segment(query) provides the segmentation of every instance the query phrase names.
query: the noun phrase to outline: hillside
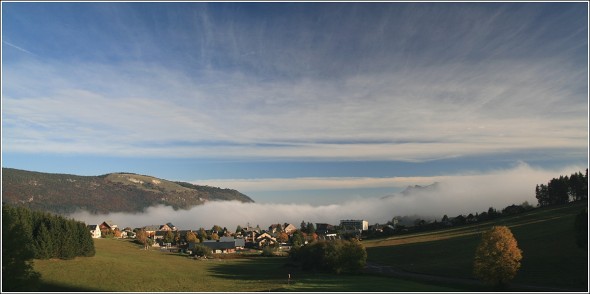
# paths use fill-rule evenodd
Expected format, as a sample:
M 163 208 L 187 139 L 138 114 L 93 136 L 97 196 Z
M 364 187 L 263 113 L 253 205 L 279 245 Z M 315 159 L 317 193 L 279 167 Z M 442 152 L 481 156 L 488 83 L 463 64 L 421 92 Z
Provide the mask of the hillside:
M 98 176 L 82 176 L 63 174 L 53 174 L 20 170 L 8 168 L 2 168 L 2 201 L 10 204 L 25 205 L 33 209 L 38 209 L 61 214 L 74 212 L 78 210 L 86 210 L 92 213 L 125 212 L 140 212 L 148 207 L 160 204 L 171 206 L 176 209 L 187 209 L 194 206 L 203 204 L 208 201 L 222 201 L 235 200 L 243 202 L 254 202 L 251 198 L 235 190 L 195 185 L 188 183 L 168 181 L 149 176 L 126 173 L 115 173 Z
M 578 247 L 575 242 L 574 221 L 577 214 L 589 205 L 585 200 L 563 205 L 539 208 L 527 212 L 480 223 L 427 232 L 421 232 L 362 242 L 367 248 L 369 262 L 390 266 L 395 269 L 410 273 L 416 273 L 451 278 L 472 279 L 473 261 L 476 248 L 481 239 L 481 233 L 495 225 L 502 225 L 510 227 L 518 243 L 519 248 L 523 250 L 522 266 L 513 282 L 522 285 L 533 285 L 539 287 L 587 291 L 588 279 L 588 252 Z

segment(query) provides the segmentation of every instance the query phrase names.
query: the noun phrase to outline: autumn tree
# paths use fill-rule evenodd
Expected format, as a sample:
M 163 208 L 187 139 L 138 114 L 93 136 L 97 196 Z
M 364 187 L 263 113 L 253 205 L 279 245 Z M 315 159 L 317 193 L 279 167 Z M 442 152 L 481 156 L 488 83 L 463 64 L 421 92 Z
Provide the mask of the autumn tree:
M 278 232 L 277 239 L 280 243 L 284 243 L 288 242 L 289 238 L 289 236 L 284 232 L 280 232 L 279 234 Z
M 143 230 L 139 230 L 136 234 L 136 240 L 145 247 L 143 248 L 146 249 L 148 248 L 148 239 L 147 232 Z
M 196 234 L 192 231 L 187 233 L 186 238 L 187 243 L 196 243 L 200 242 L 200 241 Z
M 485 282 L 500 288 L 505 287 L 509 281 L 513 279 L 521 265 L 520 261 L 522 258 L 522 252 L 518 247 L 517 242 L 509 228 L 505 226 L 494 226 L 482 235 L 481 241 L 476 250 L 474 265 L 474 275 Z
M 113 236 L 116 238 L 121 238 L 122 234 L 120 230 L 117 227 L 113 232 Z

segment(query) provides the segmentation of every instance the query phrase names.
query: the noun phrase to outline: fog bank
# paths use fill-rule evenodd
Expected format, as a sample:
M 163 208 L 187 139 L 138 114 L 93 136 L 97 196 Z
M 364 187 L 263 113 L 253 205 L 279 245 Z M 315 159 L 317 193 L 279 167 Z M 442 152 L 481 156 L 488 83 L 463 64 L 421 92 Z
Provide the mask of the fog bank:
M 273 223 L 289 222 L 298 226 L 302 221 L 338 224 L 341 219 L 366 219 L 370 224 L 386 222 L 395 216 L 418 215 L 423 217 L 440 219 L 445 214 L 450 216 L 486 211 L 490 207 L 501 209 L 512 204 L 520 204 L 526 200 L 533 205 L 537 203 L 534 192 L 536 184 L 547 183 L 551 178 L 585 170 L 585 167 L 569 167 L 558 170 L 537 169 L 523 163 L 511 169 L 483 173 L 468 173 L 457 175 L 431 177 L 431 183 L 439 182 L 435 190 L 426 190 L 414 189 L 410 194 L 404 195 L 397 193 L 384 198 L 378 197 L 359 199 L 328 205 L 315 205 L 300 203 L 289 204 L 224 202 L 211 202 L 186 210 L 175 210 L 168 206 L 152 206 L 142 213 L 112 213 L 104 215 L 94 215 L 87 212 L 78 212 L 69 216 L 90 224 L 96 224 L 109 219 L 120 227 L 140 227 L 148 225 L 158 225 L 171 222 L 181 229 L 211 228 L 215 223 L 232 231 L 239 225 L 244 226 L 248 225 L 264 228 Z M 425 178 L 421 176 L 415 184 L 423 184 Z

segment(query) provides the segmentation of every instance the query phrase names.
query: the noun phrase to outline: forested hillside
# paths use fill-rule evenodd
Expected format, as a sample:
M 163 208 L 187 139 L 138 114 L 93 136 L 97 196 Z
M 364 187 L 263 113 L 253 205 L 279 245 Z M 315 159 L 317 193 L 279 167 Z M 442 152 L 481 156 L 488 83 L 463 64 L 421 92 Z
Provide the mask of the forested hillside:
M 148 207 L 159 204 L 171 206 L 176 209 L 186 209 L 209 201 L 224 200 L 235 200 L 243 202 L 254 202 L 251 198 L 235 190 L 204 186 L 200 186 L 187 183 L 169 181 L 148 176 L 126 173 L 115 173 L 98 176 L 80 176 L 64 174 L 53 174 L 27 171 L 8 168 L 2 168 L 2 201 L 9 204 L 26 206 L 34 209 L 63 214 L 83 210 L 93 213 L 124 212 L 140 212 Z

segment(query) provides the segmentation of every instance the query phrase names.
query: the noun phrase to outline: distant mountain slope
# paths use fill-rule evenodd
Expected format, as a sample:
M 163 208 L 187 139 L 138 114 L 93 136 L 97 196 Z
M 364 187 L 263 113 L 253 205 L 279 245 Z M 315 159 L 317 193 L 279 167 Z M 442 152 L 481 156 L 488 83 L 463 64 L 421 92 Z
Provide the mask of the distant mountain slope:
M 148 207 L 160 204 L 171 206 L 176 209 L 180 208 L 187 209 L 194 206 L 203 204 L 207 201 L 226 200 L 235 200 L 243 202 L 254 202 L 251 198 L 235 190 L 195 185 L 188 183 L 168 181 L 149 176 L 126 173 L 115 173 L 98 176 L 82 176 L 63 174 L 53 174 L 20 170 L 8 168 L 2 168 L 2 201 L 11 204 L 25 205 L 33 209 L 38 209 L 61 214 L 74 212 L 81 209 L 94 213 L 123 212 L 140 212 Z
M 387 195 L 380 198 L 385 199 L 402 196 L 405 197 L 419 195 L 426 193 L 429 193 L 437 191 L 440 187 L 441 186 L 439 182 L 434 182 L 433 184 L 422 186 L 421 185 L 407 186 L 403 191 L 391 195 Z

